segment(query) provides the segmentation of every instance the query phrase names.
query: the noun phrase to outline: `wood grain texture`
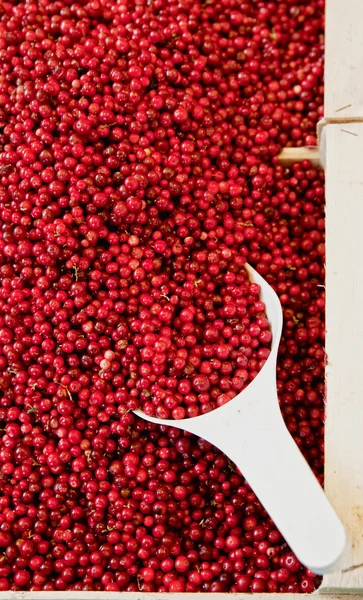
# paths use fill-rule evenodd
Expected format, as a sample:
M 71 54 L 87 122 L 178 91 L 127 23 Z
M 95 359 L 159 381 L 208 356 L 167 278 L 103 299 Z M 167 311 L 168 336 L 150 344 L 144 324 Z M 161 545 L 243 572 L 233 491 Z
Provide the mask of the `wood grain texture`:
M 324 116 L 330 118 L 363 117 L 363 82 L 362 78 L 363 68 L 363 37 L 362 33 L 363 13 L 363 0 L 326 0 L 325 69 L 325 91 Z
M 314 167 L 322 169 L 319 153 L 319 148 L 313 147 L 304 146 L 302 147 L 288 147 L 284 148 L 278 156 L 279 162 L 284 165 L 288 166 L 294 163 L 299 162 L 306 160 L 310 161 Z
M 348 125 L 328 125 L 324 128 L 326 155 L 326 263 L 327 267 L 326 282 L 327 310 L 326 314 L 327 392 L 325 446 L 325 491 L 345 526 L 348 539 L 348 544 L 342 563 L 341 571 L 324 577 L 321 591 L 363 592 L 363 369 L 363 237 L 362 233 L 363 213 L 363 122 Z
M 0 592 L 0 600 L 172 600 L 203 600 L 203 598 L 207 598 L 215 600 L 307 600 L 318 600 L 320 593 L 306 594 L 240 594 L 218 593 L 209 594 L 203 593 L 149 593 L 127 592 L 97 592 L 85 591 L 76 592 L 72 591 L 66 592 L 56 592 L 52 591 L 46 592 L 24 592 L 20 591 L 16 592 L 7 591 L 5 592 Z M 342 595 L 331 595 L 327 594 L 320 600 L 347 600 L 347 597 Z

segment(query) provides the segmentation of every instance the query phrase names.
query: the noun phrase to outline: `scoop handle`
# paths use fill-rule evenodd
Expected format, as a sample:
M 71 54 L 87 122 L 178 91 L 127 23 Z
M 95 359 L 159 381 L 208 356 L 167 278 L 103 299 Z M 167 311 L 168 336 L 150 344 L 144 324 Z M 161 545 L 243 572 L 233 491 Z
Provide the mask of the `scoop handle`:
M 234 456 L 229 455 L 242 472 L 256 495 L 297 557 L 304 565 L 317 574 L 322 574 L 336 569 L 338 560 L 344 550 L 345 542 L 345 532 L 342 524 L 329 502 L 317 480 L 288 431 L 278 409 L 260 420 L 260 427 L 257 423 L 250 430 L 250 435 L 242 437 L 242 447 L 235 448 Z

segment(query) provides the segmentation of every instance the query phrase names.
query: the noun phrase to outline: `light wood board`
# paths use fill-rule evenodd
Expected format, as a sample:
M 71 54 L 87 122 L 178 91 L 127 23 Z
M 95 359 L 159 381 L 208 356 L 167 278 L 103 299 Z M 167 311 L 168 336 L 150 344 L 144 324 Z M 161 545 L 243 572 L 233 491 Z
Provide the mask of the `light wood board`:
M 315 168 L 322 169 L 322 166 L 320 161 L 319 148 L 315 147 L 301 146 L 303 147 L 285 147 L 281 152 L 278 157 L 280 163 L 288 166 L 294 163 L 300 162 L 308 159 Z
M 312 594 L 242 594 L 217 593 L 210 594 L 198 593 L 176 593 L 172 594 L 168 593 L 108 592 L 90 592 L 86 591 L 82 592 L 50 592 L 0 592 L 0 598 L 4 600 L 172 600 L 202 600 L 206 597 L 216 600 L 257 600 L 309 600 L 307 599 L 318 600 L 319 595 L 315 592 Z M 324 595 L 323 600 L 346 600 L 346 596 L 340 595 Z
M 363 36 L 362 32 L 363 18 L 363 0 L 326 0 L 326 18 L 325 51 L 326 66 L 325 71 L 325 88 L 324 117 L 329 118 L 363 118 Z
M 326 341 L 327 359 L 327 391 L 325 449 L 325 491 L 345 525 L 348 538 L 348 544 L 342 565 L 342 571 L 324 577 L 321 591 L 359 591 L 363 593 L 363 374 L 363 236 L 362 232 L 363 214 L 363 123 L 327 125 L 324 129 L 326 153 L 326 261 L 327 265 L 326 284 L 327 308 L 326 319 L 327 337 Z

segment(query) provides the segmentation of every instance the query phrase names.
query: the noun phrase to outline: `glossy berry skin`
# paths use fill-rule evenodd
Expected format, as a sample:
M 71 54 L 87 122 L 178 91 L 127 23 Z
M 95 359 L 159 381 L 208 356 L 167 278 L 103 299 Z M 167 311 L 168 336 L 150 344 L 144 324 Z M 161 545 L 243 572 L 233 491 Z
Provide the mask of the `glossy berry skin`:
M 285 170 L 276 159 L 283 146 L 315 145 L 315 127 L 323 112 L 323 0 L 264 2 L 174 0 L 133 3 L 113 0 L 51 1 L 20 0 L 0 6 L 0 399 L 0 591 L 66 591 L 254 593 L 311 593 L 320 580 L 297 561 L 235 465 L 209 443 L 180 431 L 143 422 L 131 413 L 137 407 L 163 418 L 186 418 L 203 414 L 229 401 L 254 379 L 270 355 L 271 332 L 259 288 L 248 279 L 244 263 L 249 262 L 276 289 L 284 310 L 284 327 L 277 367 L 279 400 L 285 423 L 321 482 L 323 474 L 324 354 L 324 176 L 305 162 Z

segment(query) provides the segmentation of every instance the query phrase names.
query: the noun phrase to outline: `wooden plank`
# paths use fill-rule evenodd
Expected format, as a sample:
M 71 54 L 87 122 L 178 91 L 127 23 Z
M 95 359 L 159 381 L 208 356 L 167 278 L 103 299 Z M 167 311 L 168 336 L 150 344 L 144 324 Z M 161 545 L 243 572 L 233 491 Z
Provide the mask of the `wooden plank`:
M 0 592 L 0 600 L 201 600 L 207 594 L 195 593 L 152 593 L 130 592 L 102 592 L 80 591 L 69 591 L 65 592 L 57 591 L 40 592 L 12 591 Z M 296 594 L 276 593 L 278 594 L 265 593 L 261 594 L 239 593 L 232 594 L 228 593 L 213 593 L 212 600 L 310 600 L 347 600 L 347 594 L 328 594 L 321 595 L 319 590 L 311 594 Z
M 323 169 L 320 160 L 319 151 L 319 147 L 312 147 L 304 146 L 302 147 L 288 147 L 284 148 L 278 156 L 279 162 L 284 165 L 288 166 L 294 163 L 299 162 L 306 160 L 310 161 L 315 168 Z
M 363 13 L 363 0 L 326 0 L 325 64 L 325 93 L 324 114 L 325 118 L 338 118 L 343 119 L 351 117 L 358 117 L 363 118 L 363 83 L 362 79 L 363 67 L 363 37 L 362 33 Z
M 323 145 L 326 149 L 325 163 L 326 167 L 326 263 L 327 267 L 326 282 L 327 310 L 326 314 L 327 392 L 325 446 L 325 491 L 345 526 L 349 542 L 342 563 L 341 571 L 324 576 L 321 592 L 363 593 L 363 368 L 363 237 L 362 233 L 363 211 L 363 123 L 352 123 L 348 125 L 336 124 L 323 127 Z

